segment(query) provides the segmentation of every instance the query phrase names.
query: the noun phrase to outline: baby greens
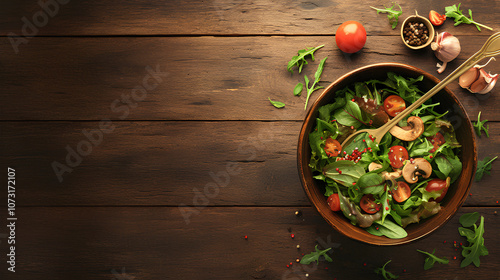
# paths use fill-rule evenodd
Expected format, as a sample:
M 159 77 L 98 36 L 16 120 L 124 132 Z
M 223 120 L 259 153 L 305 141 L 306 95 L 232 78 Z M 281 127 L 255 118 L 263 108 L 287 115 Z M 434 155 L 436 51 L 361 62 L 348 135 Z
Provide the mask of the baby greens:
M 478 115 L 478 120 L 473 125 L 475 129 L 476 134 L 480 137 L 481 137 L 481 131 L 484 131 L 487 137 L 489 137 L 489 126 L 488 124 L 485 128 L 484 124 L 489 121 L 487 120 L 480 121 L 481 113 L 482 112 L 479 112 Z
M 417 249 L 417 251 L 424 254 L 428 256 L 425 260 L 424 265 L 424 270 L 427 270 L 433 267 L 436 262 L 443 264 L 448 264 L 449 262 L 450 261 L 446 258 L 440 258 L 434 255 L 435 251 L 435 248 L 432 253 L 430 253 L 423 251 Z
M 314 52 L 319 49 L 323 47 L 325 45 L 320 45 L 320 46 L 313 48 L 309 48 L 303 49 L 298 51 L 298 55 L 297 56 L 293 56 L 291 60 L 288 62 L 287 69 L 289 72 L 293 73 L 293 66 L 297 66 L 299 73 L 301 73 L 303 66 L 308 63 L 306 59 L 307 56 L 310 56 L 312 61 L 314 61 Z
M 384 7 L 384 9 L 378 8 L 377 8 L 370 6 L 373 9 L 377 11 L 377 14 L 382 13 L 388 13 L 388 14 L 389 23 L 391 23 L 392 29 L 395 29 L 398 23 L 398 19 L 402 14 L 402 9 L 399 4 L 398 4 L 394 2 L 391 8 Z M 398 11 L 394 9 L 394 8 L 396 4 L 399 8 L 399 11 Z
M 327 252 L 332 249 L 330 248 L 328 248 L 324 250 L 320 250 L 318 249 L 318 245 L 315 246 L 315 251 L 314 251 L 309 254 L 304 255 L 300 261 L 301 264 L 306 264 L 306 265 L 311 263 L 315 260 L 318 265 L 319 263 L 319 259 L 322 255 L 324 257 L 326 261 L 331 262 L 333 261 L 330 256 L 327 255 Z
M 305 105 L 304 110 L 306 110 L 309 99 L 312 93 L 317 90 L 323 88 L 322 86 L 316 86 L 316 85 L 320 80 L 324 67 L 324 64 L 327 58 L 326 56 L 325 58 L 321 60 L 317 70 L 314 77 L 315 77 L 313 84 L 309 88 L 309 80 L 307 76 L 306 75 L 304 76 L 306 89 L 307 93 Z
M 497 156 L 491 159 L 487 157 L 485 157 L 482 161 L 478 161 L 477 169 L 476 172 L 475 177 L 475 181 L 480 181 L 482 178 L 484 174 L 490 174 L 490 169 L 491 171 L 493 161 L 494 161 L 499 157 Z
M 277 108 L 281 108 L 285 107 L 285 104 L 281 102 L 277 101 L 274 101 L 272 100 L 268 97 L 269 100 L 272 105 Z
M 390 260 L 389 260 L 380 268 L 375 269 L 375 273 L 383 276 L 385 280 L 391 280 L 399 278 L 399 276 L 392 273 L 386 270 L 385 267 L 388 266 L 386 265 L 392 261 Z
M 474 21 L 472 17 L 472 12 L 469 8 L 469 14 L 470 18 L 468 18 L 464 15 L 460 9 L 461 2 L 457 5 L 459 6 L 455 5 L 445 7 L 446 14 L 445 15 L 450 18 L 454 18 L 455 23 L 454 25 L 456 26 L 462 23 L 469 24 L 475 24 L 479 32 L 482 29 L 479 27 L 483 27 L 487 29 L 492 30 L 493 29 L 489 27 Z
M 469 244 L 466 246 L 462 245 L 462 256 L 466 258 L 461 262 L 461 267 L 465 267 L 473 263 L 476 267 L 480 267 L 480 257 L 488 255 L 488 251 L 484 244 L 484 240 L 483 236 L 484 232 L 484 218 L 485 217 L 481 216 L 479 226 L 475 225 L 479 217 L 479 213 L 469 213 L 461 216 L 459 220 L 462 225 L 458 230 L 461 236 L 466 237 Z
M 389 119 L 382 106 L 385 98 L 390 95 L 399 95 L 408 105 L 422 96 L 422 92 L 418 87 L 419 82 L 423 80 L 423 76 L 408 78 L 389 72 L 385 80 L 372 80 L 356 83 L 336 92 L 334 102 L 319 108 L 315 128 L 309 135 L 309 142 L 311 149 L 310 167 L 314 173 L 314 178 L 324 182 L 325 196 L 329 196 L 335 193 L 339 195 L 341 210 L 351 223 L 366 229 L 369 233 L 390 238 L 403 238 L 408 235 L 404 229 L 408 224 L 416 223 L 441 211 L 440 203 L 433 201 L 441 196 L 441 192 L 426 190 L 427 184 L 431 179 L 449 180 L 452 184 L 462 172 L 462 164 L 458 156 L 460 145 L 457 140 L 453 126 L 444 117 L 448 113 L 439 111 L 439 104 L 430 100 L 409 115 L 419 117 L 424 124 L 423 133 L 413 141 L 403 141 L 387 133 L 378 144 L 367 134 L 360 134 L 347 147 L 341 147 L 341 153 L 333 155 L 325 149 L 326 140 L 332 138 L 341 143 L 350 134 L 356 130 L 381 126 Z M 402 170 L 393 170 L 390 164 L 389 152 L 393 146 L 401 146 L 406 149 L 410 157 L 403 163 L 408 164 L 410 158 L 420 158 L 428 162 L 433 170 L 427 180 L 421 179 L 415 183 L 411 183 L 404 199 L 397 202 L 393 197 L 398 185 L 398 181 L 406 181 L 402 176 Z M 367 167 L 372 163 L 376 163 L 378 167 L 372 170 Z M 441 138 L 439 145 L 434 142 L 438 134 Z M 399 125 L 406 126 L 406 118 Z

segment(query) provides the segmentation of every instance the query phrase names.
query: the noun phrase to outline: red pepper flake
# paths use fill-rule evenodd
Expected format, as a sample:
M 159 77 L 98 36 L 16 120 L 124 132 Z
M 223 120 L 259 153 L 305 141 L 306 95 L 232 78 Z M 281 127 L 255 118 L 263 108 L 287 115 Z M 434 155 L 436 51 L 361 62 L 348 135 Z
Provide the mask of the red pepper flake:
M 472 196 L 472 193 L 469 193 L 469 196 Z
M 446 240 L 444 240 L 443 243 L 446 243 Z
M 291 234 L 291 235 L 292 240 L 295 236 L 294 234 Z
M 246 235 L 243 237 L 246 239 L 248 239 L 248 236 Z
M 498 204 L 499 202 L 497 199 L 496 203 Z
M 326 270 L 328 270 L 328 267 L 323 268 Z
M 403 269 L 403 272 L 406 272 L 406 269 Z
M 354 126 L 349 127 L 353 130 L 354 128 Z
M 354 97 L 353 99 L 351 99 L 352 102 L 356 102 L 355 101 Z
M 457 257 L 455 256 L 453 258 L 455 261 Z
M 379 227 L 376 227 L 376 230 L 379 230 Z
M 287 268 L 290 267 L 288 264 L 286 266 Z
M 367 263 L 363 263 L 363 266 L 367 266 Z
M 356 182 L 353 182 L 352 185 L 356 185 Z
M 294 265 L 292 264 L 294 263 L 290 262 L 290 266 Z
M 431 155 L 428 157 L 432 159 L 433 157 L 433 155 Z
M 461 241 L 460 246 L 463 246 L 462 242 Z
M 389 209 L 389 207 L 386 206 L 385 209 L 387 212 Z
M 364 139 L 361 141 L 366 142 L 366 140 Z

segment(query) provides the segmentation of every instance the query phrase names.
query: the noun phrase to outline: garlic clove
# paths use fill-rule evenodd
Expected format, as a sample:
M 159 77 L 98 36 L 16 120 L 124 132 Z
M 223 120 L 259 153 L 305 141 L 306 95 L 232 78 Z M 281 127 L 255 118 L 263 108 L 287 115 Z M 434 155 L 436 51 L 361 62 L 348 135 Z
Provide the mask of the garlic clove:
M 498 78 L 498 74 L 496 74 L 493 76 L 491 76 L 488 74 L 490 81 L 488 81 L 488 85 L 482 90 L 476 93 L 483 94 L 485 94 L 491 91 L 495 85 Z
M 460 76 L 459 81 L 459 85 L 463 88 L 469 88 L 473 83 L 473 82 L 477 80 L 479 75 L 479 71 L 478 68 L 474 67 L 473 67 Z

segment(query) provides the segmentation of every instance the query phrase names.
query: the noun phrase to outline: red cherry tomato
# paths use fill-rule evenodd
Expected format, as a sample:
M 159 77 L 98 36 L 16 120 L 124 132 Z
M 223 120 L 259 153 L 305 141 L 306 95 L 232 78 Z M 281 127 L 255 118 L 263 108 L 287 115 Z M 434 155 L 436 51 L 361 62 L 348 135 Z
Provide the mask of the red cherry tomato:
M 393 117 L 397 115 L 399 113 L 406 109 L 406 105 L 405 102 L 400 96 L 396 95 L 389 95 L 384 101 L 384 109 L 389 116 Z
M 432 9 L 429 13 L 429 19 L 434 26 L 438 26 L 443 24 L 446 19 L 446 15 L 441 15 L 435 11 L 433 10 Z
M 427 138 L 431 143 L 433 145 L 433 149 L 432 149 L 428 152 L 433 153 L 440 147 L 440 146 L 446 142 L 444 137 L 441 133 L 437 132 L 433 137 L 427 137 Z
M 336 39 L 336 43 L 340 50 L 346 53 L 353 53 L 357 52 L 362 49 L 365 44 L 366 40 L 366 31 L 362 24 L 356 21 L 346 21 L 337 29 L 335 37 Z
M 435 199 L 431 198 L 430 201 L 434 200 L 439 203 L 445 196 L 449 187 L 450 183 L 450 178 L 449 176 L 446 180 L 438 179 L 440 178 L 433 179 L 429 181 L 426 187 L 426 191 L 431 192 L 436 192 L 441 193 L 441 195 Z
M 327 204 L 329 205 L 331 210 L 334 211 L 340 211 L 340 203 L 339 196 L 336 192 L 335 194 L 330 195 L 327 200 Z
M 409 159 L 408 151 L 402 146 L 394 146 L 389 149 L 388 157 L 390 161 L 390 165 L 394 168 L 398 169 L 404 166 L 404 161 Z
M 363 210 L 364 211 L 369 214 L 373 214 L 379 211 L 381 207 L 381 204 L 377 203 L 375 203 L 375 200 L 372 194 L 367 194 L 363 196 L 360 201 L 360 206 Z
M 324 149 L 328 157 L 336 157 L 340 153 L 342 149 L 341 145 L 337 140 L 330 138 L 329 138 L 325 141 L 325 145 Z
M 392 195 L 394 199 L 395 200 L 399 203 L 406 201 L 411 195 L 411 190 L 409 186 L 406 182 L 402 181 L 398 181 L 397 183 L 397 187 L 396 188 L 392 190 Z

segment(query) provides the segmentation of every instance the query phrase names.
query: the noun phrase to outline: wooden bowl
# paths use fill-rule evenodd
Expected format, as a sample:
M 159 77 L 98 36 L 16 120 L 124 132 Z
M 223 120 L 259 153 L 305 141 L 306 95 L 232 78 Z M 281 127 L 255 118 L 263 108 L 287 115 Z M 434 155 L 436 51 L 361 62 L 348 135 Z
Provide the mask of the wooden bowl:
M 405 19 L 401 27 L 400 35 L 403 42 L 408 48 L 415 50 L 422 49 L 426 47 L 431 44 L 431 43 L 434 39 L 435 35 L 435 30 L 433 26 L 430 21 L 426 18 L 418 15 L 418 14 L 410 16 L 409 17 Z M 416 22 L 420 22 L 422 23 L 427 27 L 428 31 L 428 38 L 425 44 L 423 44 L 419 46 L 413 46 L 408 44 L 404 39 L 404 29 L 408 21 Z
M 363 67 L 348 73 L 336 80 L 325 89 L 313 105 L 305 118 L 300 132 L 298 144 L 298 170 L 304 190 L 310 201 L 316 209 L 331 226 L 341 233 L 353 239 L 375 245 L 394 245 L 405 244 L 428 235 L 450 220 L 466 199 L 470 189 L 477 162 L 477 154 L 473 128 L 464 108 L 454 94 L 447 87 L 432 98 L 434 102 L 441 102 L 436 111 L 448 111 L 448 119 L 454 125 L 457 139 L 462 144 L 460 157 L 463 165 L 462 173 L 459 177 L 450 187 L 446 196 L 441 203 L 443 209 L 437 214 L 427 219 L 422 220 L 419 224 L 411 224 L 406 227 L 407 237 L 400 239 L 390 239 L 386 237 L 372 235 L 360 227 L 352 225 L 342 212 L 332 212 L 326 202 L 328 198 L 324 196 L 324 183 L 314 179 L 312 171 L 308 165 L 311 154 L 308 138 L 309 133 L 313 130 L 318 114 L 318 108 L 326 104 L 334 102 L 335 92 L 353 83 L 374 79 L 385 80 L 388 72 L 393 72 L 399 75 L 416 78 L 421 75 L 425 77 L 418 87 L 425 92 L 439 82 L 437 78 L 422 70 L 408 65 L 395 63 L 380 63 Z

